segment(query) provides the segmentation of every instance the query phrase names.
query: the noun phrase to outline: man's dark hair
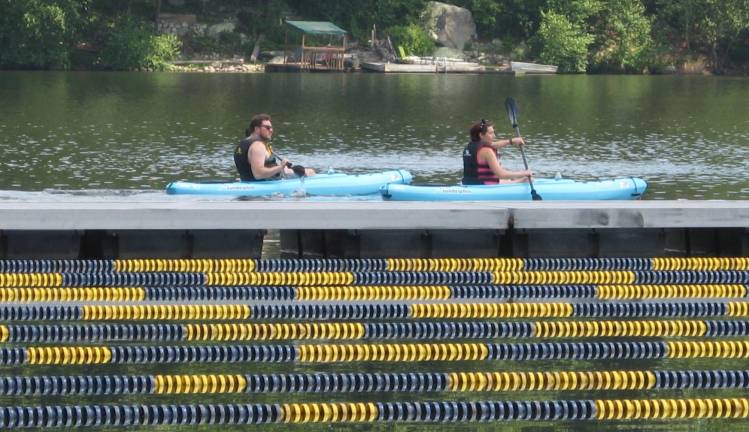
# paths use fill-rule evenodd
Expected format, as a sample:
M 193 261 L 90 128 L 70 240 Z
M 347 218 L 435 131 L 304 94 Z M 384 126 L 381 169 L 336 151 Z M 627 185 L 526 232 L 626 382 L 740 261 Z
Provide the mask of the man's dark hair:
M 489 127 L 494 125 L 489 121 L 481 118 L 481 122 L 475 123 L 469 130 L 471 140 L 475 142 L 480 141 L 480 134 L 486 132 Z
M 256 115 L 252 118 L 248 127 L 245 132 L 246 136 L 250 136 L 254 131 L 255 128 L 261 125 L 263 121 L 271 121 L 271 117 L 267 114 L 262 113 Z

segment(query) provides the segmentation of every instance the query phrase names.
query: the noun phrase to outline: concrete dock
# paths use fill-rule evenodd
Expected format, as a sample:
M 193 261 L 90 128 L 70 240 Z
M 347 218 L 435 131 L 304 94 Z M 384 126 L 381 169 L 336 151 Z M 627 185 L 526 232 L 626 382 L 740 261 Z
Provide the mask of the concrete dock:
M 746 255 L 749 251 L 749 201 L 646 201 L 536 202 L 291 202 L 136 202 L 0 202 L 0 258 L 43 257 L 132 257 L 144 255 L 169 257 L 230 256 L 259 256 L 265 230 L 280 230 L 282 249 L 291 256 L 371 257 L 380 256 L 436 257 L 441 256 L 581 256 Z
M 108 202 L 104 203 L 14 202 L 0 203 L 0 230 L 66 230 L 111 229 L 145 230 L 154 229 L 361 229 L 383 230 L 388 229 L 524 229 L 631 228 L 718 228 L 749 227 L 749 201 L 664 201 L 454 202 L 242 202 Z

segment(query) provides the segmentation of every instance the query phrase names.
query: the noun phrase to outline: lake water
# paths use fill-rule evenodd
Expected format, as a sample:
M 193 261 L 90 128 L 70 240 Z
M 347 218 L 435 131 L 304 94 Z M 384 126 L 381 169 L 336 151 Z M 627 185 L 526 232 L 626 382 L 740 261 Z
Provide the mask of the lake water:
M 0 77 L 0 198 L 19 199 L 52 193 L 64 200 L 67 195 L 109 198 L 137 195 L 140 199 L 163 199 L 163 186 L 175 179 L 235 179 L 232 151 L 254 113 L 267 112 L 273 116 L 276 135 L 273 148 L 292 161 L 321 170 L 364 172 L 398 168 L 411 170 L 417 184 L 457 184 L 462 168 L 460 156 L 471 123 L 483 117 L 494 121 L 499 136 L 509 136 L 512 132 L 504 110 L 504 98 L 513 95 L 520 106 L 520 127 L 526 140 L 529 163 L 538 175 L 583 179 L 640 176 L 651 185 L 645 199 L 749 199 L 749 115 L 749 78 L 693 76 L 538 76 L 514 77 L 502 75 L 254 74 L 102 73 L 76 72 L 1 72 Z M 508 149 L 502 159 L 509 168 L 522 167 L 519 151 Z

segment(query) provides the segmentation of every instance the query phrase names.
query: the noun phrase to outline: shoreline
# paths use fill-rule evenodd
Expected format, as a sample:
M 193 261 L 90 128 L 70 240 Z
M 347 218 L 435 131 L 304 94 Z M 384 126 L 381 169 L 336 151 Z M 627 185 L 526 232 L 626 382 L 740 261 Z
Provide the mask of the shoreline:
M 266 73 L 266 66 L 275 63 L 241 63 L 235 59 L 225 60 L 197 60 L 193 61 L 185 60 L 181 61 L 177 64 L 167 62 L 167 67 L 162 70 L 151 69 L 143 70 L 121 70 L 87 69 L 49 70 L 51 69 L 0 69 L 0 72 L 34 72 L 53 71 L 62 72 L 66 71 L 71 72 L 162 72 L 197 73 L 201 74 L 210 73 L 233 73 L 237 74 L 246 73 Z M 587 73 L 575 74 L 557 73 L 544 75 L 585 75 L 589 76 L 610 75 L 653 76 L 703 76 L 726 77 L 747 77 L 747 75 L 739 73 L 733 74 L 718 74 L 705 70 L 699 71 L 677 71 L 665 73 L 645 73 L 637 74 Z M 358 72 L 367 72 L 360 68 L 348 68 L 341 72 L 347 73 Z M 498 73 L 493 69 L 488 69 L 488 73 Z
M 227 61 L 216 60 L 218 61 L 196 61 L 193 63 L 186 61 L 182 64 L 176 64 L 170 63 L 165 72 L 181 72 L 204 73 L 265 73 L 265 63 L 240 63 L 235 60 Z

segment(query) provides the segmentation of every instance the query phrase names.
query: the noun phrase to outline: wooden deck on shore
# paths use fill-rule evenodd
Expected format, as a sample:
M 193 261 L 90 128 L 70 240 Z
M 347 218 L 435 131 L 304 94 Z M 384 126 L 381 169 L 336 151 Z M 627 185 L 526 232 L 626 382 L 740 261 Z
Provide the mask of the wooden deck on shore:
M 265 66 L 265 72 L 345 72 L 345 70 L 326 67 L 327 66 L 318 65 L 311 69 L 308 65 L 304 65 L 300 63 L 267 63 Z
M 483 73 L 488 71 L 485 67 L 474 63 L 462 62 L 449 62 L 441 63 L 441 62 L 422 64 L 390 63 L 378 62 L 365 62 L 361 63 L 362 71 L 385 73 Z

